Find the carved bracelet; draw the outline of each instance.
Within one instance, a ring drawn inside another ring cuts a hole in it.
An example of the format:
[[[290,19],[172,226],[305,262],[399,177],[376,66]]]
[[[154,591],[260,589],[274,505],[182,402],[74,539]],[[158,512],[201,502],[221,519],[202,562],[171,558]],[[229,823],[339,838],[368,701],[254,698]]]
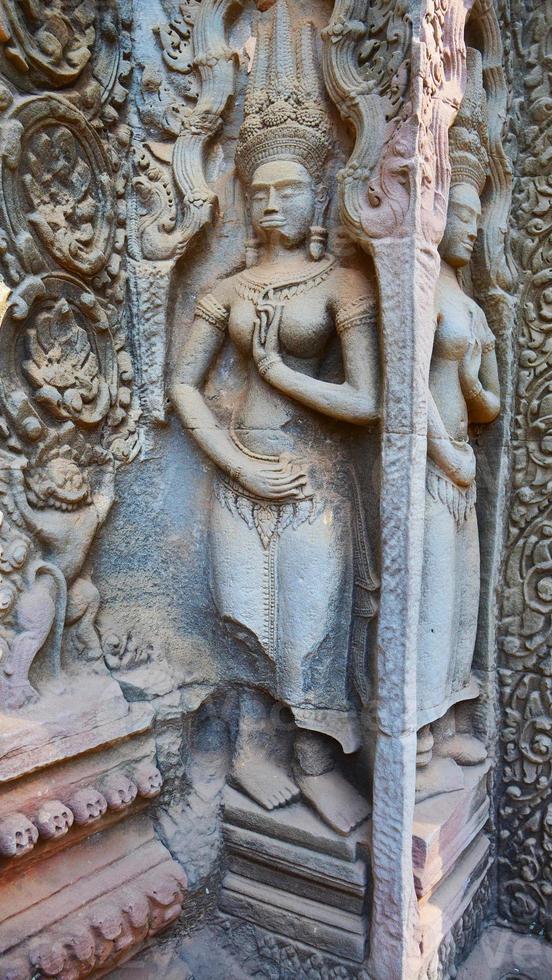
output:
[[[257,365],[258,371],[261,377],[265,378],[269,372],[272,366],[280,362],[281,358],[276,354],[269,354],[260,360]]]
[[[480,396],[483,391],[483,386],[478,379],[475,384],[465,393],[466,400],[470,401]]]

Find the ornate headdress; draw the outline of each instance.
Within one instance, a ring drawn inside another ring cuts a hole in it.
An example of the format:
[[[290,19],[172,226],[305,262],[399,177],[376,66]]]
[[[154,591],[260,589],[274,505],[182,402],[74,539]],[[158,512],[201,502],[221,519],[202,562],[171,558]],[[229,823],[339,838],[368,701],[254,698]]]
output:
[[[254,62],[245,102],[245,118],[240,131],[236,159],[236,166],[241,177],[249,182],[258,166],[274,160],[291,159],[303,165],[315,180],[320,178],[325,160],[331,146],[329,121],[324,106],[324,97],[317,65],[315,28],[312,22],[305,22],[293,30],[286,0],[277,0],[270,24],[260,22]]]
[[[480,195],[487,177],[489,157],[488,144],[487,104],[483,83],[481,53],[475,49],[467,48],[467,82],[464,96],[456,119],[449,133],[449,145],[451,165],[451,184],[468,183],[475,187]]]

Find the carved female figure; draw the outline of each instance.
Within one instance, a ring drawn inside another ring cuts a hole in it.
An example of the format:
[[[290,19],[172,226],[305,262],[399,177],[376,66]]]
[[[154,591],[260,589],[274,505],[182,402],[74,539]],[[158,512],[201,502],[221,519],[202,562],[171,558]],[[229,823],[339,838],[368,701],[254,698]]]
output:
[[[457,733],[453,706],[479,694],[471,673],[477,626],[480,579],[479,543],[476,510],[475,456],[467,438],[470,423],[491,423],[500,412],[500,392],[494,338],[481,308],[466,294],[459,279],[459,271],[469,264],[477,236],[478,221],[481,213],[480,196],[486,178],[487,140],[479,53],[468,49],[468,84],[461,109],[450,135],[452,175],[446,229],[440,246],[441,269],[436,292],[436,327],[429,382],[428,445],[424,557],[418,655],[418,721],[417,798],[460,788],[464,784],[460,766],[479,763],[487,756],[485,746],[470,734]]]
[[[350,655],[354,579],[353,556],[361,542],[355,485],[346,448],[347,424],[365,425],[376,419],[378,410],[378,359],[372,284],[356,271],[343,269],[325,250],[323,219],[328,195],[321,179],[330,141],[315,64],[314,25],[305,23],[294,37],[285,0],[277,0],[268,32],[261,27],[237,153],[237,167],[245,189],[254,239],[247,269],[219,283],[198,304],[193,325],[181,348],[172,389],[173,402],[182,422],[217,467],[211,513],[212,592],[222,619],[254,654],[259,685],[241,692],[239,729],[232,770],[233,782],[268,810],[304,795],[332,827],[346,834],[367,815],[366,803],[333,766],[332,741],[349,754],[359,748],[358,716],[352,692]],[[220,428],[200,390],[227,333],[247,365],[247,378],[234,413],[230,432]],[[270,717],[273,704],[290,707],[297,730],[293,768],[279,756]],[[332,384],[319,377],[330,342],[339,335],[345,381]],[[375,588],[366,562],[365,587]]]

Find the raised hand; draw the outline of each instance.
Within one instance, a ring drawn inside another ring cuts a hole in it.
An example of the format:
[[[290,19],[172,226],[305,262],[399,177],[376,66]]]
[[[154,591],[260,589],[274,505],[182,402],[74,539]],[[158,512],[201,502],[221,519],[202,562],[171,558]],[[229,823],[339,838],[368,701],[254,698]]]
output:
[[[252,341],[252,356],[260,374],[266,378],[271,366],[280,362],[279,326],[282,312],[281,307],[271,310],[271,315],[267,318],[266,310],[257,316],[254,325]]]
[[[478,386],[479,382],[479,375],[481,367],[482,348],[481,343],[478,338],[474,337],[470,342],[467,350],[460,364],[460,379],[465,396]]]

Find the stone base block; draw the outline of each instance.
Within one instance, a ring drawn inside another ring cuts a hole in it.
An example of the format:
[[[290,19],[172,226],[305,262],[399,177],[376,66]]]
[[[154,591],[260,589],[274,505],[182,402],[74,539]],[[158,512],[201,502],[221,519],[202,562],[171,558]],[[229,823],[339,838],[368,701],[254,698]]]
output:
[[[8,782],[23,775],[147,730],[151,727],[153,712],[151,705],[144,703],[129,704],[124,698],[118,685],[109,677],[100,675],[87,678],[86,686],[65,678],[59,691],[49,690],[37,705],[31,705],[14,713],[2,714],[0,730],[0,783]]]
[[[449,793],[421,802],[415,808],[413,835],[413,862],[416,893],[423,905],[454,868],[463,853],[482,831],[489,817],[490,797],[487,783],[490,769],[490,760],[481,765],[463,768],[465,787],[457,792]]]
[[[452,871],[421,907],[421,925],[423,960],[426,965],[436,954],[442,942],[448,935],[455,924],[459,922],[486,875],[490,864],[490,841],[485,835],[480,834],[473,842],[458,861]]]
[[[302,802],[269,813],[230,787],[225,797],[224,835],[228,870],[223,880],[220,905],[223,911],[256,924],[284,937],[310,945],[317,949],[358,962],[364,959],[368,928],[366,909],[369,887],[369,873],[367,854],[369,824],[365,824],[349,837],[341,837],[333,832]]]
[[[145,814],[137,815],[103,832],[100,838],[93,836],[29,868],[26,873],[3,885],[0,895],[0,980],[29,980],[37,976],[71,980],[90,975],[103,976],[134,954],[141,944],[173,922],[180,914],[186,883],[183,872],[155,836],[151,822]]]

